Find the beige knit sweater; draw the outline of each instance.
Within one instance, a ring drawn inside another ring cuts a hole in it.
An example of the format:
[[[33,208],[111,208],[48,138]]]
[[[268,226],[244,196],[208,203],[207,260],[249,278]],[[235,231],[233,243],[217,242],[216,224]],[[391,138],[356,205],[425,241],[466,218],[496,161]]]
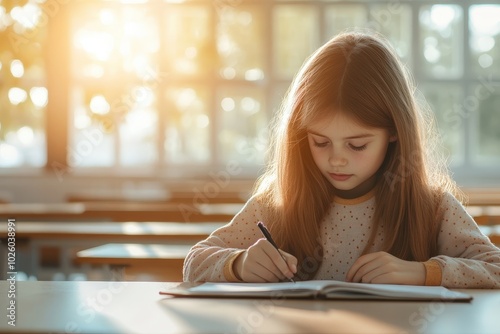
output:
[[[441,205],[444,215],[438,240],[439,254],[426,263],[427,277],[425,281],[451,288],[500,288],[500,252],[479,229],[477,225],[461,204],[450,194],[446,194]],[[266,209],[255,198],[251,198],[231,222],[215,231],[206,239],[193,246],[186,258],[183,271],[185,281],[230,281],[235,279],[231,265],[236,255],[256,242],[262,235],[256,224],[261,220],[271,227],[272,222],[264,220]],[[350,200],[335,198],[330,210],[321,223],[322,238],[323,258],[315,279],[345,280],[346,273],[364,249],[371,232],[375,200],[372,191],[362,197]],[[377,231],[377,237],[372,247],[373,251],[380,251],[384,233],[383,226]],[[312,256],[311,269],[317,263]]]

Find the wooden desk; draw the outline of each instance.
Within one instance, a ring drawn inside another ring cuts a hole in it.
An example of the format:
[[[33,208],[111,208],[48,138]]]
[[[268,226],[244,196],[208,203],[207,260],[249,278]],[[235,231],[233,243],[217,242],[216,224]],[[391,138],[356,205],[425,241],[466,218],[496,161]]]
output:
[[[58,217],[75,218],[81,215],[85,212],[85,205],[82,203],[0,203],[0,218],[4,219],[7,218],[26,218],[35,217],[42,219],[53,217]]]
[[[46,270],[49,279],[53,272],[58,272],[68,275],[75,270],[73,263],[75,253],[80,250],[101,245],[107,243],[159,243],[166,244],[180,242],[194,243],[205,238],[216,229],[224,225],[224,223],[207,222],[203,223],[150,222],[59,222],[55,223],[45,222],[30,222],[16,221],[16,241],[27,240],[28,263],[21,269],[29,275],[39,276],[41,272],[40,255],[42,249],[56,248],[56,253],[50,261],[60,264],[53,270]],[[0,224],[0,236],[6,236],[7,224]],[[4,262],[6,255],[1,253],[0,263]],[[4,278],[5,272],[1,272],[0,277]]]
[[[483,206],[487,205],[498,206],[500,205],[500,189],[496,188],[465,188],[463,189],[468,199],[468,203],[471,205],[476,205]]]
[[[441,333],[468,334],[473,333],[498,334],[500,327],[498,312],[500,308],[500,290],[464,290],[475,297],[471,303],[351,301],[247,299],[209,299],[174,298],[159,295],[157,291],[176,285],[172,283],[139,282],[16,282],[16,327],[9,326],[7,316],[9,282],[3,280],[0,284],[0,308],[5,313],[0,323],[0,331],[12,333],[59,333],[74,332],[97,333],[330,333]]]
[[[203,222],[218,221],[229,222],[243,205],[241,204],[216,204],[212,209],[209,204],[200,205],[196,204],[176,203],[121,202],[87,202],[83,203],[16,203],[0,204],[0,219],[15,218],[19,220],[44,220],[48,221],[75,220],[116,221],[120,222],[131,221],[168,221],[191,222]]]
[[[87,249],[77,252],[75,260],[79,263],[84,263],[94,265],[102,265],[112,270],[111,277],[120,277],[126,280],[137,280],[137,278],[146,276],[149,280],[182,282],[182,269],[184,260],[189,250],[195,243],[160,244],[130,244],[112,243]]]
[[[32,222],[16,221],[16,238],[39,239],[57,239],[61,240],[74,239],[90,239],[111,240],[115,239],[121,242],[152,242],[178,240],[193,240],[197,241],[205,238],[216,229],[224,225],[225,223],[208,222],[198,223],[160,222],[73,222],[69,221],[61,222]],[[0,231],[1,235],[5,235],[7,231],[7,224],[0,224]]]

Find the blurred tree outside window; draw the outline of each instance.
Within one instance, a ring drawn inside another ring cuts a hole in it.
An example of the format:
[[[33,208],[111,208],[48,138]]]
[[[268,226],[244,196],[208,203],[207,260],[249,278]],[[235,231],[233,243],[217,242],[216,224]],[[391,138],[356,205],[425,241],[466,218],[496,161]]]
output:
[[[118,170],[125,175],[177,175],[192,177],[236,160],[254,178],[266,162],[270,122],[294,75],[312,52],[335,34],[352,29],[377,31],[386,36],[414,76],[419,90],[434,113],[452,169],[457,177],[500,176],[500,5],[475,1],[454,3],[363,1],[200,0],[114,1],[97,0],[62,2],[43,0],[2,1],[0,6],[0,169],[52,169],[56,164],[72,172],[102,173],[112,175]],[[60,45],[61,65],[49,65],[49,55],[55,55],[48,45]],[[48,98],[51,92],[59,92],[64,101],[58,104]],[[68,125],[62,130],[52,122],[60,116]],[[49,135],[57,137],[61,130],[61,143],[47,140]]]
[[[48,102],[48,93],[46,81],[47,75],[44,62],[45,43],[47,39],[47,26],[46,21],[42,21],[42,10],[35,2],[16,1],[25,5],[17,6],[15,1],[2,1],[0,5],[0,168],[10,168],[22,166],[27,166],[36,168],[43,167],[46,163],[45,114]]]

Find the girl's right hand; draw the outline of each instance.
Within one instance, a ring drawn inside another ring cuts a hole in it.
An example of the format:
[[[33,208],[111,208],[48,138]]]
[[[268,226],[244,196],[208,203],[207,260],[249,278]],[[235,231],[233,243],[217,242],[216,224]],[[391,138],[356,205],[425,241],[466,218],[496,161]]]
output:
[[[238,256],[233,265],[233,271],[242,281],[259,283],[264,282],[277,282],[292,278],[297,271],[297,259],[292,255],[281,250],[278,252],[271,243],[263,237]],[[280,252],[285,257],[286,261],[281,257]]]

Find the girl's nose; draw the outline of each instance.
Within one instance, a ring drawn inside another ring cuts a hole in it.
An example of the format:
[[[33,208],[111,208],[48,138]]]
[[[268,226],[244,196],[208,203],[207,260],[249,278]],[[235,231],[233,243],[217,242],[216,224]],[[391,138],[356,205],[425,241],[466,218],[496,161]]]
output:
[[[348,160],[343,157],[336,154],[332,154],[329,159],[329,163],[333,166],[338,167],[342,167],[346,165],[347,165]]]

